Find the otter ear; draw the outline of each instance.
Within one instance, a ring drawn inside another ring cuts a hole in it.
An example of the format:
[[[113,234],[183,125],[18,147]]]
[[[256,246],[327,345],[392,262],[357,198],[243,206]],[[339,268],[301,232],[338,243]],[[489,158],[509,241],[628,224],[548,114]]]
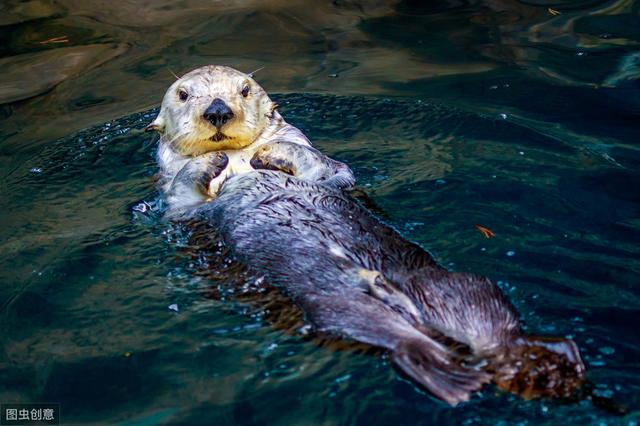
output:
[[[164,120],[160,115],[158,115],[155,120],[145,127],[145,132],[149,132],[154,131],[163,132],[165,127]]]
[[[271,117],[275,111],[276,111],[279,106],[276,102],[271,102],[270,113]]]

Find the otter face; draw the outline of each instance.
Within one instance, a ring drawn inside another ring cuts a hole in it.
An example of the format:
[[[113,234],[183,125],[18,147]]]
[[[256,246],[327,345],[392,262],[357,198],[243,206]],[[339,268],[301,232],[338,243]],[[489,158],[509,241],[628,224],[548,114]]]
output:
[[[223,66],[205,66],[189,72],[172,84],[164,96],[159,114],[155,120],[148,126],[146,130],[159,130],[162,134],[161,142],[169,144],[175,151],[186,156],[196,156],[208,152],[229,149],[240,149],[253,143],[271,122],[276,105],[270,99],[264,90],[248,75],[231,68]]]

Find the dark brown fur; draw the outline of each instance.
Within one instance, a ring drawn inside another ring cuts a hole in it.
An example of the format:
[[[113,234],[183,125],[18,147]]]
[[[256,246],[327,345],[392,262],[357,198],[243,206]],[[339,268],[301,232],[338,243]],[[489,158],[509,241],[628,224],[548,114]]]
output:
[[[499,289],[487,279],[476,275],[449,272],[438,266],[429,254],[380,222],[345,193],[323,185],[306,182],[279,172],[257,171],[228,179],[215,200],[190,213],[218,230],[231,255],[245,265],[252,274],[265,279],[295,304],[305,315],[305,319],[317,332],[386,349],[399,369],[440,398],[452,404],[468,399],[471,393],[492,380],[502,389],[530,398],[542,396],[567,398],[575,394],[584,380],[584,368],[575,344],[567,339],[543,339],[522,335],[517,313]]]

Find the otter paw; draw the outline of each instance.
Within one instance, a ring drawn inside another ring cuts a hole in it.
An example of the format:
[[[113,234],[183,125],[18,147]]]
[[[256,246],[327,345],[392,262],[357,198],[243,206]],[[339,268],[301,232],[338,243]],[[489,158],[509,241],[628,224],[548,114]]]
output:
[[[216,152],[208,155],[209,157],[205,166],[200,175],[196,181],[197,186],[202,192],[207,193],[209,192],[209,187],[212,180],[219,176],[226,167],[227,167],[229,160],[228,156],[223,152]]]
[[[259,148],[250,160],[251,167],[257,170],[263,169],[264,170],[270,170],[281,171],[290,175],[294,175],[294,167],[292,162],[286,159],[272,156],[269,156],[272,150],[270,146],[266,145]]]

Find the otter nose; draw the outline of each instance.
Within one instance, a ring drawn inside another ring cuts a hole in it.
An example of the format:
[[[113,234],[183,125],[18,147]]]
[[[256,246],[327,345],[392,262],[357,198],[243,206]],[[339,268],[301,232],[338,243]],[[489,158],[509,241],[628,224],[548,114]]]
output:
[[[234,117],[233,111],[229,107],[223,100],[216,97],[206,110],[202,116],[217,128],[220,128],[226,123]]]

